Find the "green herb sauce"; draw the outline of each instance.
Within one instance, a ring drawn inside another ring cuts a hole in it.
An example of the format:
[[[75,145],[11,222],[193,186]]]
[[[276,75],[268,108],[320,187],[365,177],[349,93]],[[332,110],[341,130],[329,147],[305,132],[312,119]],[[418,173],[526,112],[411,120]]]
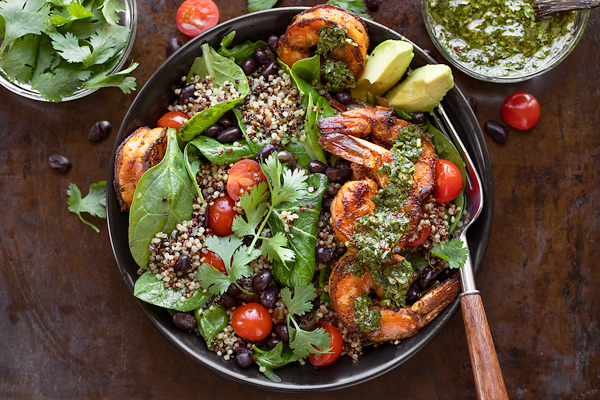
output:
[[[372,271],[373,283],[383,289],[384,295],[384,299],[381,303],[382,306],[405,306],[405,298],[413,276],[413,268],[410,262],[404,259],[400,263],[389,265],[383,268]]]
[[[322,57],[324,61],[321,64],[321,74],[325,82],[325,86],[329,91],[336,92],[345,89],[354,89],[356,85],[354,74],[348,68],[346,62],[331,59],[331,52],[342,48],[348,45],[357,45],[353,40],[349,38],[347,29],[337,26],[331,26],[324,25],[320,29],[316,53]]]
[[[536,22],[532,2],[525,0],[428,0],[427,8],[429,16],[434,26],[433,30],[440,43],[459,61],[470,69],[482,74],[496,76],[504,76],[519,75],[533,71],[543,66],[547,61],[564,47],[574,31],[576,13],[572,12],[555,14],[552,18]]]
[[[380,323],[381,315],[380,311],[374,308],[372,300],[368,294],[363,294],[356,299],[354,303],[355,316],[354,321],[362,332],[369,332],[381,330]]]

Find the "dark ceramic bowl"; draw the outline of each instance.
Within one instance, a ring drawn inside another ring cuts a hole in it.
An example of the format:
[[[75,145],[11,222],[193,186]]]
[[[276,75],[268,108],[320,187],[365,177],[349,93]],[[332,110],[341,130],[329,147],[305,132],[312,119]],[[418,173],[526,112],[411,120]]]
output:
[[[377,348],[367,348],[364,355],[354,364],[349,357],[342,357],[332,366],[316,369],[309,364],[302,366],[297,363],[283,367],[275,372],[283,379],[280,383],[271,382],[254,366],[242,370],[235,361],[225,361],[207,349],[205,343],[194,335],[175,329],[167,310],[139,301],[140,306],[159,330],[188,356],[202,365],[221,375],[236,381],[258,387],[278,391],[301,392],[331,390],[351,386],[376,377],[399,365],[412,356],[437,334],[458,309],[459,303],[457,299],[434,320],[414,336],[402,341],[400,345],[385,344]],[[112,160],[121,141],[140,126],[154,127],[159,117],[167,111],[167,106],[174,100],[173,89],[180,84],[182,75],[186,75],[193,61],[201,52],[201,45],[205,42],[218,49],[221,38],[233,30],[237,32],[236,41],[266,39],[270,33],[283,33],[293,17],[306,8],[280,8],[267,11],[254,13],[222,23],[189,42],[158,68],[138,94],[121,125],[114,147]],[[481,267],[491,232],[493,201],[492,171],[488,152],[478,123],[462,93],[455,87],[445,96],[443,103],[480,173],[485,194],[485,206],[478,220],[469,230],[469,241],[475,272]],[[129,252],[127,235],[128,227],[128,213],[121,213],[113,190],[107,190],[107,208],[109,232],[114,253],[120,270],[128,289],[132,294],[138,268]],[[402,38],[399,34],[375,22],[366,21],[370,34],[372,47],[383,40]],[[436,62],[415,45],[413,67]],[[112,161],[107,175],[109,184],[114,178]]]

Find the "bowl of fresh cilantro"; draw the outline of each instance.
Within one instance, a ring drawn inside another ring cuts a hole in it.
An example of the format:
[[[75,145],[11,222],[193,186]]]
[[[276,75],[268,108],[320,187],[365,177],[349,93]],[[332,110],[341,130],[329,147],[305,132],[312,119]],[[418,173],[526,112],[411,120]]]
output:
[[[56,102],[78,99],[87,95],[100,88],[110,86],[119,87],[126,95],[136,88],[135,78],[128,75],[138,66],[133,62],[124,69],[135,38],[137,18],[135,0],[87,0],[79,1],[5,0],[0,3],[0,84],[14,93],[33,100]]]

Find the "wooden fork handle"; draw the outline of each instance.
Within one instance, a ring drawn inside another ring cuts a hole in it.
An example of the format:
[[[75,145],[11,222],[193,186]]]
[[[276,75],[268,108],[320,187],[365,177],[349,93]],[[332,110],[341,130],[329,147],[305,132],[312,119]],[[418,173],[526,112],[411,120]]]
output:
[[[479,294],[468,294],[460,298],[471,362],[473,370],[478,400],[485,400],[508,399],[507,393],[499,363],[489,328],[481,297]]]

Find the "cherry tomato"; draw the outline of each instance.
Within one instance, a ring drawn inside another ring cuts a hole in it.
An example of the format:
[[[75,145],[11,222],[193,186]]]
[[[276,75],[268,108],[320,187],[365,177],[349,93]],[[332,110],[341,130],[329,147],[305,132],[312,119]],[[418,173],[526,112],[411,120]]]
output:
[[[211,0],[186,0],[181,5],[178,10],[176,17],[176,22],[180,31],[187,36],[194,37],[214,26],[218,23],[219,17],[219,10],[215,3]]]
[[[225,275],[228,275],[223,261],[219,255],[209,250],[203,248],[202,253],[203,257],[205,258],[205,262],[209,265],[215,268]]]
[[[214,234],[221,237],[231,235],[232,233],[232,228],[233,220],[237,214],[233,207],[234,207],[235,203],[230,196],[225,195],[214,200],[212,205],[209,206],[209,216],[208,225]]]
[[[272,320],[271,315],[266,307],[259,303],[251,302],[238,307],[234,312],[231,319],[231,323],[234,330],[237,335],[249,340],[255,341],[259,341],[265,338],[270,334],[272,327]]]
[[[533,127],[537,122],[540,116],[540,106],[536,98],[531,94],[524,92],[516,92],[507,97],[503,103],[501,112],[503,120],[509,125],[520,130],[527,130]]]
[[[157,123],[157,127],[162,127],[173,128],[178,130],[181,126],[184,123],[190,119],[185,113],[178,111],[169,111],[160,118]]]
[[[454,199],[461,193],[463,185],[463,181],[461,173],[458,167],[453,163],[447,160],[437,158],[435,166],[435,181],[436,183],[434,191],[434,195],[438,203],[445,203]]]
[[[331,340],[331,344],[330,345],[331,349],[328,353],[310,354],[309,356],[309,360],[312,365],[317,367],[329,365],[338,359],[342,350],[343,345],[343,341],[342,336],[338,328],[329,322],[325,321],[321,321],[316,327],[324,328]]]
[[[242,194],[261,182],[267,182],[267,179],[262,171],[259,163],[253,160],[244,159],[235,163],[230,169],[227,184],[227,192],[235,202],[242,197]]]
[[[410,242],[405,243],[408,246],[415,247],[419,246],[424,243],[427,239],[429,235],[430,231],[430,225],[424,225],[422,228],[421,235],[420,237]],[[462,181],[461,184],[462,185]]]

